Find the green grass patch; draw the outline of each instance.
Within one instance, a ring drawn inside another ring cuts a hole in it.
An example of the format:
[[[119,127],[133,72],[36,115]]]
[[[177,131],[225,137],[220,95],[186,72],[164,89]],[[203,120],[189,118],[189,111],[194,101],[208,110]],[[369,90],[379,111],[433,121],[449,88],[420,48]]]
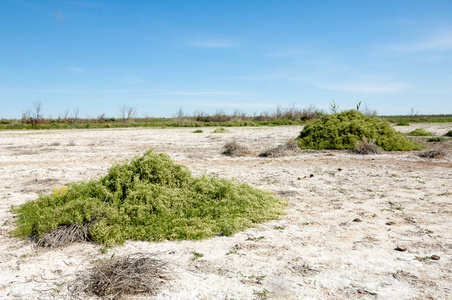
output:
[[[226,129],[221,127],[222,128],[218,128],[216,129],[211,133],[230,133],[232,132]]]
[[[452,137],[452,130],[448,131],[445,135],[444,133],[444,136],[451,137]]]
[[[417,129],[416,129],[408,133],[409,136],[433,136],[434,134],[430,132],[425,131],[423,128],[419,128]]]
[[[71,183],[65,193],[53,193],[49,195],[41,195],[38,199],[13,208],[13,212],[18,214],[17,227],[13,232],[14,236],[36,238],[60,228],[75,225],[81,230],[86,230],[90,240],[109,246],[120,244],[127,240],[145,240],[150,241],[191,239],[196,240],[219,235],[228,236],[264,221],[279,218],[284,212],[285,201],[268,192],[256,189],[247,185],[207,176],[193,177],[187,167],[175,164],[167,154],[155,153],[151,150],[127,163],[113,166],[105,177],[87,182]]]
[[[361,141],[365,139],[375,141],[375,145],[386,151],[406,151],[423,148],[423,146],[409,139],[403,134],[391,127],[390,123],[374,116],[369,117],[355,110],[349,110],[340,113],[330,114],[325,114],[319,119],[308,122],[297,139],[300,148],[307,149],[354,149],[358,141]]]
[[[203,133],[203,130],[196,130],[191,133]]]
[[[404,121],[401,121],[396,124],[394,125],[399,126],[410,126],[410,124]]]

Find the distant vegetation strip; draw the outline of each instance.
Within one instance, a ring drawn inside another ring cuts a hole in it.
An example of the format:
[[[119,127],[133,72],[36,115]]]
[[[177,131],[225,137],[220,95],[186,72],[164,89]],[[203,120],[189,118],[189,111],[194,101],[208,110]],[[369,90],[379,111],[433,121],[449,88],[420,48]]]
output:
[[[107,128],[144,127],[158,127],[162,128],[173,127],[210,127],[263,126],[304,125],[307,121],[320,118],[327,113],[322,110],[316,109],[313,105],[305,108],[299,108],[294,105],[285,108],[278,106],[273,111],[250,115],[237,110],[230,114],[220,110],[213,114],[198,111],[191,115],[185,114],[181,109],[171,118],[164,118],[150,117],[147,113],[138,118],[136,108],[124,106],[120,108],[122,118],[108,117],[103,113],[96,118],[79,118],[79,109],[75,109],[71,117],[68,110],[57,118],[45,118],[42,112],[42,103],[36,102],[33,107],[25,111],[21,119],[0,119],[0,130],[35,129],[74,129]],[[452,114],[432,115],[421,115],[413,113],[408,115],[378,116],[382,119],[399,126],[411,123],[438,122],[452,122]],[[377,116],[377,111],[366,108],[362,111],[366,116]],[[330,110],[334,113],[338,112],[338,107],[333,100]],[[361,102],[357,107],[359,111]]]
[[[216,121],[205,122],[188,119],[179,120],[170,118],[165,119],[157,119],[146,122],[140,119],[135,120],[132,122],[126,123],[119,121],[99,122],[89,119],[81,119],[74,123],[66,123],[53,120],[45,120],[38,124],[34,125],[27,123],[23,123],[16,120],[2,120],[0,126],[0,130],[36,129],[85,129],[108,128],[146,127],[164,128],[175,127],[234,127],[257,126],[272,126],[295,125],[301,125],[305,123],[305,121],[297,120],[279,119],[267,121],[249,121],[237,120],[214,122]]]

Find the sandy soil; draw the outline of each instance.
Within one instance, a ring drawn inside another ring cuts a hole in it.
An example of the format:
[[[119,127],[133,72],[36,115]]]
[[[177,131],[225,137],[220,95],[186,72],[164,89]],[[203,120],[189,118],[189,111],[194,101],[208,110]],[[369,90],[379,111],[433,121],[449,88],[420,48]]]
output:
[[[195,129],[125,129],[50,131],[0,131],[0,299],[69,299],[68,288],[78,272],[83,272],[96,259],[135,252],[158,252],[171,265],[173,280],[163,286],[158,296],[131,297],[131,299],[267,299],[452,299],[452,140],[439,143],[427,143],[429,148],[442,149],[448,153],[445,159],[426,159],[418,157],[419,151],[390,153],[379,155],[361,156],[342,151],[303,151],[296,155],[279,158],[261,158],[256,155],[236,158],[221,155],[223,144],[234,139],[258,153],[297,136],[302,127],[284,127],[231,128],[231,134],[212,134],[213,128],[202,128],[205,133],[190,133]],[[105,174],[111,165],[141,154],[149,148],[168,153],[177,163],[187,165],[195,175],[206,174],[246,182],[253,186],[271,191],[288,200],[287,215],[280,220],[271,221],[230,237],[217,237],[201,241],[163,242],[159,243],[131,242],[101,252],[102,246],[88,243],[78,243],[63,249],[46,250],[36,249],[30,242],[10,237],[9,231],[14,228],[14,217],[9,207],[37,198],[39,193],[50,193],[55,186],[61,186],[69,182],[97,178]],[[396,129],[405,132],[421,127],[440,136],[452,129],[451,123],[413,125]],[[192,261],[194,251],[204,256]],[[440,256],[439,260],[427,259],[433,255]],[[395,247],[407,248],[398,252]]]

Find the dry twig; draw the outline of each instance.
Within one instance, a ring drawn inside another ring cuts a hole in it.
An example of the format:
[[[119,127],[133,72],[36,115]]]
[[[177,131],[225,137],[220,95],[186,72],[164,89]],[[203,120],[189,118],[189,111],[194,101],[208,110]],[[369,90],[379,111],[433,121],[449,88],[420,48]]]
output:
[[[226,143],[223,147],[225,152],[221,153],[228,156],[245,156],[249,154],[250,153],[249,149],[243,146],[239,145],[236,141]]]
[[[420,157],[429,158],[438,159],[443,158],[447,155],[446,154],[444,151],[440,150],[433,150],[429,151],[423,152],[419,154]]]
[[[147,293],[155,296],[161,285],[170,280],[168,264],[167,262],[156,257],[156,254],[140,253],[133,253],[124,256],[101,260],[95,263],[93,267],[78,275],[77,278],[69,289],[73,297],[79,299],[85,295],[95,295],[107,299],[121,299],[123,296]]]
[[[298,144],[299,143],[295,140],[291,140],[283,144],[282,144],[274,148],[266,150],[266,151],[258,155],[261,157],[280,157],[293,154],[300,150]]]
[[[364,155],[371,154],[381,154],[381,150],[376,146],[373,140],[369,141],[365,138],[361,141],[357,142],[354,151],[353,149],[353,153]]]
[[[91,222],[86,222],[88,223],[83,224],[82,228],[75,224],[60,226],[49,232],[43,234],[35,239],[36,244],[38,247],[51,248],[63,247],[75,242],[88,241],[90,240],[88,231],[92,224]]]

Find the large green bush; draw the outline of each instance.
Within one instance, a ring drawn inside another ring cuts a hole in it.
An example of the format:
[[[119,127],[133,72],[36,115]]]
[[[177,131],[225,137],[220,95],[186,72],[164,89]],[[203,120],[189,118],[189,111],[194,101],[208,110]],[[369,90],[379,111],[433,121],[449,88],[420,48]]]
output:
[[[66,192],[41,196],[37,199],[12,209],[18,214],[17,227],[13,232],[18,237],[37,237],[63,226],[75,224],[81,229],[87,227],[90,239],[108,246],[123,243],[126,239],[155,241],[167,239],[200,239],[217,235],[229,235],[266,220],[277,218],[283,213],[284,201],[268,192],[256,189],[247,185],[207,176],[193,177],[186,166],[174,164],[167,154],[155,153],[151,150],[128,163],[112,167],[106,176],[98,180],[70,184]]]
[[[361,113],[355,110],[349,110],[339,113],[329,114],[325,114],[319,119],[309,122],[304,128],[298,137],[298,141],[300,148],[309,149],[353,149],[358,141],[365,139],[375,141],[375,145],[387,151],[404,151],[424,148],[416,142],[410,140],[403,134],[395,130],[391,127],[390,123],[374,116],[368,117]]]

